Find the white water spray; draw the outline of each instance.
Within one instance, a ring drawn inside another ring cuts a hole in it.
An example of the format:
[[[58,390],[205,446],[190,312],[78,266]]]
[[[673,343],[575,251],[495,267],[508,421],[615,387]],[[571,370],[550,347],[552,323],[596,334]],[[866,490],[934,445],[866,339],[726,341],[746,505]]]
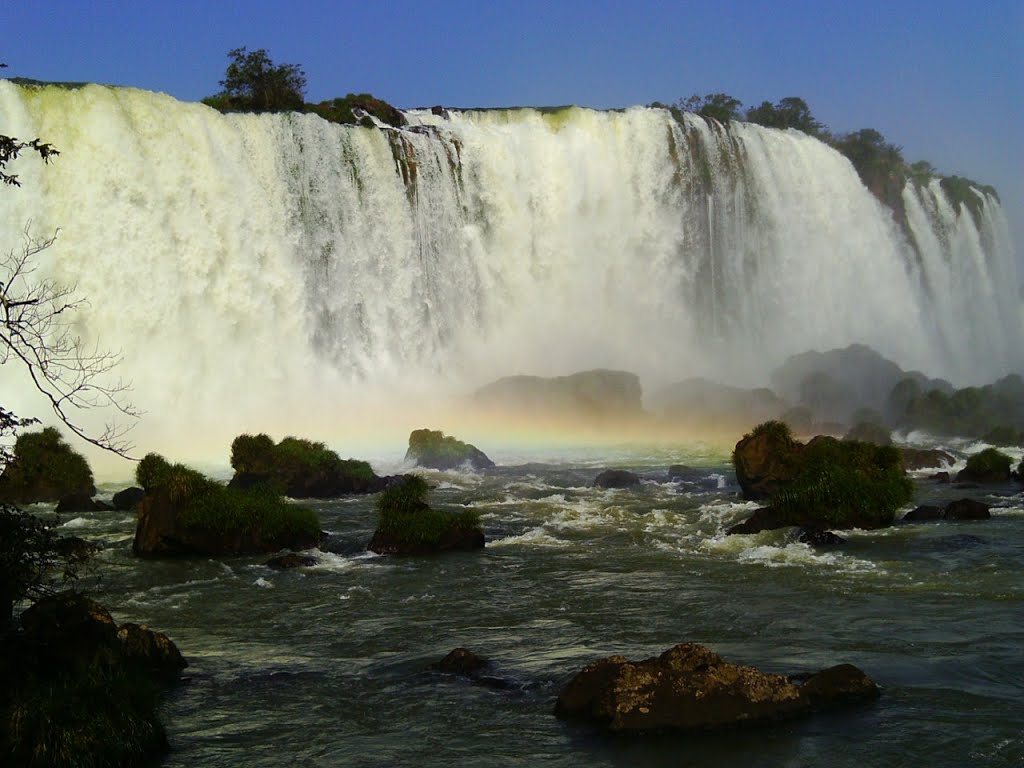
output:
[[[979,220],[952,208],[937,185],[903,194],[916,249],[840,154],[803,134],[736,123],[727,130],[690,116],[680,125],[666,111],[642,108],[610,113],[571,109],[546,116],[532,110],[410,115],[416,128],[402,131],[331,125],[313,115],[227,115],[150,92],[90,85],[75,91],[0,83],[0,126],[5,134],[42,138],[62,150],[53,165],[18,160],[23,185],[0,198],[0,240],[10,250],[29,219],[35,232],[61,231],[41,270],[71,284],[91,302],[77,326],[84,337],[123,352],[122,374],[133,381],[135,403],[146,411],[139,446],[163,450],[156,441],[207,433],[222,445],[241,430],[296,431],[314,423],[321,434],[344,434],[352,406],[380,393],[460,393],[507,374],[560,375],[597,366],[635,371],[649,388],[697,374],[759,384],[788,354],[864,342],[901,364],[962,383],[988,381],[1022,365],[1021,321],[1008,228],[996,199],[984,195]],[[4,404],[26,413],[38,410],[20,373],[3,366]]]

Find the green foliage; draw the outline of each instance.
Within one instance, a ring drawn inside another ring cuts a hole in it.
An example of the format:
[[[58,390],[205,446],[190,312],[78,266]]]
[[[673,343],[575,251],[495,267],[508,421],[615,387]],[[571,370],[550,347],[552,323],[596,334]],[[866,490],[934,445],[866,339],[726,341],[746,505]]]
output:
[[[136,478],[147,494],[161,488],[167,491],[171,501],[180,508],[177,521],[184,527],[224,534],[256,531],[262,539],[271,541],[283,537],[303,536],[316,539],[320,532],[320,521],[312,510],[287,503],[278,492],[264,487],[245,490],[228,488],[181,464],[172,465],[156,454],[148,454],[137,467]],[[296,443],[307,442],[291,439]]]
[[[747,121],[773,128],[784,129],[792,128],[816,137],[820,137],[826,134],[825,127],[814,118],[807,103],[799,97],[785,97],[774,105],[767,101],[762,102],[759,106],[749,109],[746,114]]]
[[[1018,444],[1017,438],[1024,430],[1024,385],[1018,376],[1008,376],[992,384],[981,387],[966,387],[948,395],[939,390],[933,390],[910,397],[899,420],[905,428],[925,430],[937,435],[952,435],[983,438],[994,437],[989,441],[999,444]]]
[[[377,477],[368,462],[352,459],[343,460],[323,443],[289,436],[284,438],[277,444],[266,434],[253,435],[243,434],[234,439],[231,448],[231,465],[236,472],[267,476],[286,490],[302,479],[317,475],[332,475],[341,476],[357,482],[370,483]]]
[[[874,129],[867,128],[834,138],[831,142],[832,146],[848,158],[853,165],[865,186],[872,190],[879,189],[884,182],[893,178],[901,180],[908,175],[900,148],[885,141],[881,133]],[[924,167],[919,165],[919,172]]]
[[[966,464],[965,471],[968,475],[979,478],[988,477],[1000,477],[1009,475],[1012,462],[1011,457],[994,448],[988,448],[969,457]]]
[[[59,431],[51,426],[37,432],[24,432],[17,437],[11,461],[0,476],[0,498],[14,502],[30,503],[40,501],[55,501],[70,493],[85,493],[91,496],[95,491],[92,472],[85,458],[72,449],[62,438]]]
[[[278,112],[302,110],[304,106],[305,74],[299,65],[291,64],[275,65],[265,48],[250,52],[244,47],[228,51],[229,63],[224,80],[220,81],[223,91],[203,102],[222,111]]]
[[[814,521],[837,527],[880,527],[891,524],[898,508],[912,500],[914,484],[905,476],[899,451],[891,446],[879,446],[857,441],[839,441],[828,438],[818,438],[805,447],[802,469],[796,479],[772,497],[770,507],[795,525]]]
[[[965,207],[976,223],[980,223],[983,206],[983,199],[978,193],[989,194],[998,200],[998,196],[994,187],[979,184],[967,178],[956,176],[946,176],[941,179],[940,184],[947,199],[954,209],[959,211]]]
[[[708,118],[712,118],[726,125],[731,121],[742,119],[742,102],[725,93],[712,93],[701,96],[695,94],[684,100],[682,99],[676,102],[676,108],[683,111],[696,113]]]
[[[791,428],[787,423],[777,420],[769,420],[755,426],[745,437],[755,437],[767,435],[785,443],[794,443],[795,441]]]
[[[27,512],[5,505],[0,505],[0,636],[10,621],[14,604],[23,599],[37,599],[76,579],[92,551],[87,548],[66,547],[66,540],[57,535],[50,524]]]
[[[27,768],[93,768],[137,765],[145,758],[166,749],[166,737],[157,715],[159,687],[137,672],[92,670],[61,676],[55,679],[24,686],[13,698],[0,723],[0,749],[17,765]]]
[[[408,476],[405,481],[382,492],[377,501],[377,510],[379,517],[378,531],[390,539],[409,546],[428,546],[438,544],[447,533],[454,530],[474,531],[480,529],[479,514],[476,510],[463,510],[456,512],[431,509],[425,500],[430,486],[419,476]]]

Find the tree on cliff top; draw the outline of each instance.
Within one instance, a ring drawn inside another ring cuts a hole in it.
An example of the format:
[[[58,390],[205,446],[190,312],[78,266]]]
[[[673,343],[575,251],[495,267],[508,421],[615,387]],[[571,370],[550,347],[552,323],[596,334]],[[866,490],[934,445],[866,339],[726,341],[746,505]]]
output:
[[[223,111],[252,111],[256,112],[299,111],[303,110],[306,79],[304,72],[298,64],[274,64],[266,49],[260,49],[249,52],[245,46],[228,51],[229,62],[224,79],[220,81],[223,91],[219,94],[203,100],[207,104]]]

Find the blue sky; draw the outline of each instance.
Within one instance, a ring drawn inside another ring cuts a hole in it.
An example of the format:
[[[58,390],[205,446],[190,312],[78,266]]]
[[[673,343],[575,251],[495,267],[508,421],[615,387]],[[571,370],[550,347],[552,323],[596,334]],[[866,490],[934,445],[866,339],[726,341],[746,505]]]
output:
[[[872,126],[902,148],[907,160],[929,159],[941,172],[968,176],[998,188],[1010,220],[1023,277],[1024,260],[1024,0],[901,2],[760,2],[618,2],[566,0],[504,2],[487,0],[330,2],[324,0],[167,2],[2,0],[4,74],[50,80],[96,81],[162,91],[187,101],[217,92],[231,47],[267,48],[275,61],[302,64],[308,79],[307,100],[316,101],[352,92],[370,92],[399,106],[494,106],[574,104],[599,108],[672,101],[692,93],[727,92],[749,105],[793,95],[804,97],[819,120],[838,132]]]

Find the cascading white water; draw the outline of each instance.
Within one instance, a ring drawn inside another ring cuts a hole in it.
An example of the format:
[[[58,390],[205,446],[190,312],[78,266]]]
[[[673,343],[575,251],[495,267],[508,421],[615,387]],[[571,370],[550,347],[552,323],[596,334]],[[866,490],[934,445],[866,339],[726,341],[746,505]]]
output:
[[[682,125],[658,109],[467,112],[443,117],[411,112],[414,129],[400,131],[331,125],[313,115],[222,115],[206,107],[135,89],[23,87],[0,81],[0,133],[51,141],[63,154],[47,168],[35,160],[16,161],[24,185],[0,196],[0,241],[10,251],[28,220],[37,234],[61,229],[41,271],[73,284],[92,304],[78,319],[82,336],[123,352],[122,374],[133,381],[135,403],[148,413],[139,443],[207,430],[221,439],[268,423],[327,422],[368,392],[461,392],[507,374],[560,375],[597,366],[633,370],[649,387],[699,374],[754,384],[791,353],[865,343],[904,366],[963,382],[989,381],[1022,364],[1020,311],[1008,228],[996,199],[984,196],[979,222],[952,208],[937,185],[903,192],[913,245],[840,154],[805,135],[736,123],[727,130],[689,115]],[[24,412],[38,411],[20,371],[0,369],[4,404]]]

